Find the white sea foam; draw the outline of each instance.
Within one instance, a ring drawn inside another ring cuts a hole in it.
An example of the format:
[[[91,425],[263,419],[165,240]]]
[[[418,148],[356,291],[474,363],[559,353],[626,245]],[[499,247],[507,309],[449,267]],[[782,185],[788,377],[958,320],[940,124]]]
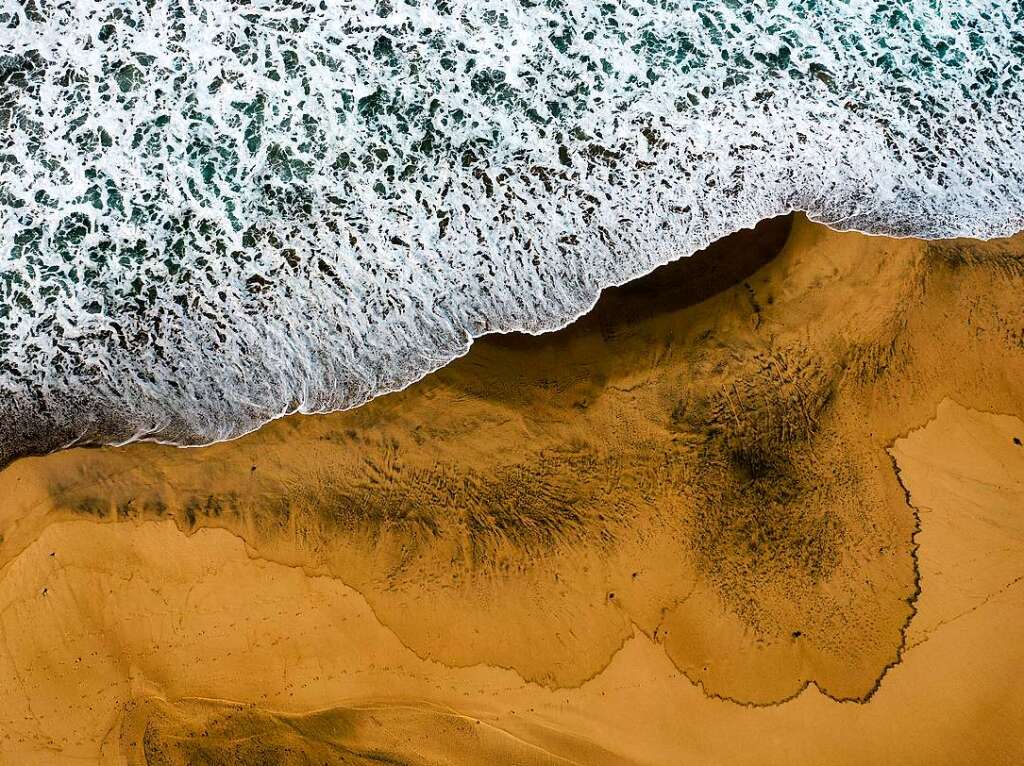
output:
[[[0,0],[0,413],[0,462],[20,450],[47,448],[70,441],[153,438],[193,444],[238,435],[283,412],[340,409],[405,385],[465,351],[474,336],[493,331],[554,329],[588,309],[602,287],[623,282],[760,219],[798,208],[831,225],[893,235],[992,237],[1024,228],[1023,4],[991,0],[814,1],[460,0],[305,2],[291,0]]]

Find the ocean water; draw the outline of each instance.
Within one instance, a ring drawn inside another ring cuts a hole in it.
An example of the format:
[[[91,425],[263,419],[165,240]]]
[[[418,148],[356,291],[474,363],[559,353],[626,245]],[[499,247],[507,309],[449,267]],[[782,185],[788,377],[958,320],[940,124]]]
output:
[[[999,0],[789,0],[606,0],[322,0],[0,0],[0,459],[75,442],[116,442],[143,437],[191,445],[237,436],[284,412],[342,409],[406,385],[464,352],[475,336],[494,331],[556,329],[588,309],[603,286],[621,283],[761,219],[797,209],[835,227],[892,235],[993,237],[1024,229],[1024,2]]]

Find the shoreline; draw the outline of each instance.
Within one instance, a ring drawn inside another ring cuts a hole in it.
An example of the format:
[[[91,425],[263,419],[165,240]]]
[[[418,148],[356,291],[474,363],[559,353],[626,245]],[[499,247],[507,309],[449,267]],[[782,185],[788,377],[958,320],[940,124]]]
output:
[[[122,447],[138,443],[149,443],[186,449],[203,448],[233,441],[250,435],[279,420],[295,416],[321,416],[347,412],[361,408],[381,398],[401,393],[467,355],[477,341],[495,337],[522,335],[540,337],[560,332],[570,327],[592,312],[606,292],[642,282],[659,270],[689,258],[698,256],[745,232],[751,232],[767,222],[794,216],[801,216],[836,233],[849,233],[890,240],[905,240],[921,242],[950,242],[963,240],[980,243],[995,243],[1024,234],[1024,217],[1020,228],[1008,233],[1000,233],[985,239],[962,235],[947,237],[924,238],[914,235],[897,235],[852,227],[845,228],[838,223],[821,220],[798,208],[792,208],[775,216],[760,217],[752,223],[741,225],[719,239],[711,242],[687,255],[677,255],[657,263],[649,269],[619,282],[610,283],[602,287],[587,307],[557,325],[534,330],[526,326],[503,330],[488,331],[477,335],[470,334],[462,351],[439,365],[426,370],[403,385],[393,388],[384,388],[377,393],[352,405],[325,409],[305,408],[301,405],[271,416],[249,429],[230,435],[192,443],[184,443],[147,435],[152,429],[141,430],[130,437],[108,441],[94,441],[84,434],[64,440],[56,447],[40,451],[12,451],[13,456],[0,461],[0,470],[25,457],[38,457],[78,447]]]

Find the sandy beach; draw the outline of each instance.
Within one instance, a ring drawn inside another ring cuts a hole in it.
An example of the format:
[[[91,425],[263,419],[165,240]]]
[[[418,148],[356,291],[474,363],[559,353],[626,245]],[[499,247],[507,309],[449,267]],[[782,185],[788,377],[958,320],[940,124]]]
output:
[[[0,758],[4,763],[253,764],[1011,764],[1024,760],[1024,546],[1024,239],[925,241],[836,232],[797,214],[762,224],[605,294],[591,312],[555,334],[484,336],[466,355],[410,387],[345,413],[286,417],[236,441],[190,450],[148,443],[71,450],[19,459],[0,471],[0,686],[7,690],[0,716]]]

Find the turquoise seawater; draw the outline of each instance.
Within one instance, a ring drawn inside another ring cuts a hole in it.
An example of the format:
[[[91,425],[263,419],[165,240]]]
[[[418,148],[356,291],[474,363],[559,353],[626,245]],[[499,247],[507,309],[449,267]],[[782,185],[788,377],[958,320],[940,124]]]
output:
[[[24,449],[145,437],[193,444],[238,435],[283,412],[340,409],[405,385],[464,352],[473,337],[490,331],[554,329],[588,309],[602,287],[623,282],[760,219],[797,209],[834,226],[895,235],[993,237],[1024,229],[1024,3],[983,0],[816,1],[518,0],[296,2],[289,0],[0,0],[0,461]]]

